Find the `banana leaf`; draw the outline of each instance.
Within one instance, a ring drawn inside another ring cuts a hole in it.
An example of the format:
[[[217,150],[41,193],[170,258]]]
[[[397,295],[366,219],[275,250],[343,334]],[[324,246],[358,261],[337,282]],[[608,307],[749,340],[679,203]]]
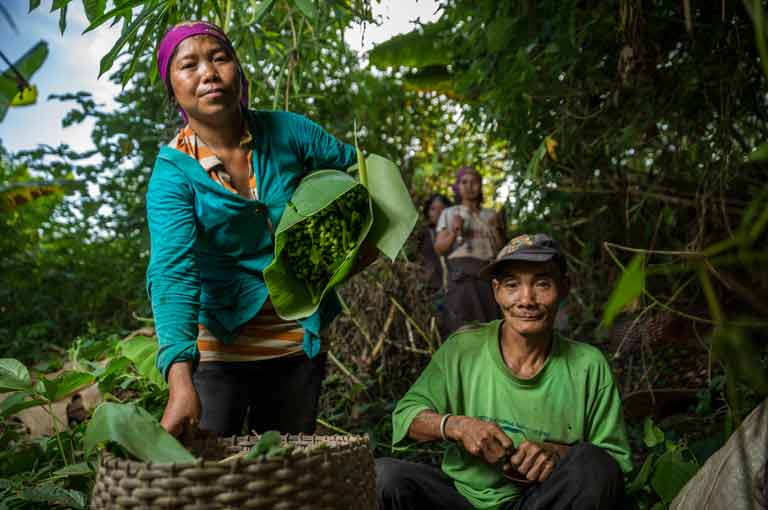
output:
[[[304,318],[313,314],[328,291],[340,283],[347,277],[354,266],[359,249],[371,228],[373,213],[370,199],[359,238],[344,260],[337,268],[319,294],[313,295],[306,282],[297,277],[284,252],[286,245],[287,232],[307,218],[329,206],[346,193],[361,184],[351,176],[343,172],[335,170],[321,170],[308,175],[297,187],[282,216],[275,234],[275,256],[264,272],[264,279],[269,291],[271,300],[277,314],[284,319],[289,320]]]
[[[418,216],[397,165],[379,155],[371,155],[365,160],[367,189],[369,194],[369,215],[364,219],[361,234],[355,245],[329,279],[322,291],[313,296],[305,282],[297,277],[283,252],[286,245],[286,231],[307,218],[329,206],[347,192],[363,184],[349,174],[335,170],[319,170],[304,178],[295,191],[284,212],[275,233],[275,256],[264,272],[264,278],[276,313],[285,320],[294,320],[308,317],[314,313],[325,295],[348,277],[355,264],[360,247],[366,239],[393,261],[414,229]]]

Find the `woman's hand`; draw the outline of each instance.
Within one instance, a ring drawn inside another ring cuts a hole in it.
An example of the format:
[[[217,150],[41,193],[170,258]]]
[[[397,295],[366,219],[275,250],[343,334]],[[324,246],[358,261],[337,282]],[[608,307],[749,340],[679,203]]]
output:
[[[455,234],[459,234],[462,232],[464,224],[464,218],[459,214],[455,214],[452,219],[451,225],[452,229]]]
[[[196,427],[200,420],[201,414],[201,402],[192,382],[192,362],[179,362],[171,365],[168,375],[169,396],[160,425],[173,436],[180,436],[188,426]]]
[[[447,419],[445,426],[446,437],[461,442],[466,451],[475,456],[482,457],[488,464],[494,464],[506,456],[508,449],[513,446],[511,439],[494,423],[466,416],[452,416]]]

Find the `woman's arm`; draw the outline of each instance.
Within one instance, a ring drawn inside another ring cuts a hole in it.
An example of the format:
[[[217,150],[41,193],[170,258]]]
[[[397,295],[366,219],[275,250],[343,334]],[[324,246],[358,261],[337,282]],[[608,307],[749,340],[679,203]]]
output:
[[[306,170],[329,169],[346,170],[357,162],[356,149],[351,145],[343,142],[333,136],[315,122],[301,115],[290,113],[285,113],[288,123],[293,145],[304,163]]]
[[[159,345],[157,365],[167,379],[170,365],[180,361],[193,361],[197,355],[196,344],[200,289],[200,278],[196,252],[197,226],[193,203],[193,192],[190,185],[180,170],[169,162],[158,159],[151,178],[147,195],[147,215],[151,242],[150,261],[147,273],[147,286],[152,305]]]
[[[437,234],[434,245],[435,252],[440,256],[446,256],[451,250],[451,248],[461,233],[463,226],[463,219],[460,214],[452,214],[449,226],[449,208],[442,212],[438,221]]]

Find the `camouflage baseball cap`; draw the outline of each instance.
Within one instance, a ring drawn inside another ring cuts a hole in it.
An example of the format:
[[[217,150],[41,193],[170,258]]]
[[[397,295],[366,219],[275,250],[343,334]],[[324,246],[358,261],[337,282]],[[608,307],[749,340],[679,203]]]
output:
[[[534,234],[526,234],[518,236],[509,241],[498,253],[496,259],[481,270],[479,276],[484,279],[492,279],[495,275],[500,265],[505,262],[510,261],[522,261],[545,262],[552,260],[556,261],[559,265],[562,273],[564,276],[566,271],[565,260],[560,249],[559,243],[549,236],[541,233]]]

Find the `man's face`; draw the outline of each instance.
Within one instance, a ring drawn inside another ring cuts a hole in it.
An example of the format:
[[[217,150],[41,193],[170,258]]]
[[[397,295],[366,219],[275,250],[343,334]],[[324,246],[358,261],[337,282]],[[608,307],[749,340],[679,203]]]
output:
[[[568,292],[568,280],[561,276],[557,267],[553,262],[510,261],[502,265],[498,276],[492,282],[495,298],[501,308],[505,320],[509,327],[524,336],[536,336],[550,333],[553,328],[559,302]]]

